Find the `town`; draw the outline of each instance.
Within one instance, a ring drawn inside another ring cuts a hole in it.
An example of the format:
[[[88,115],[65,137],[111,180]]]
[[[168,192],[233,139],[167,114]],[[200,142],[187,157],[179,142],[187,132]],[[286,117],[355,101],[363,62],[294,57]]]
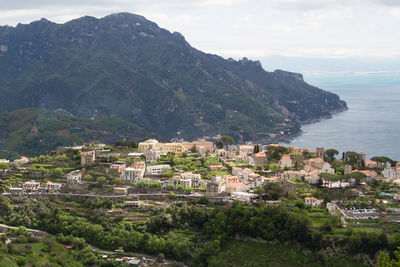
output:
[[[314,150],[308,148],[286,147],[276,144],[263,145],[250,143],[237,145],[231,136],[219,136],[210,141],[202,140],[187,142],[181,140],[165,143],[152,139],[137,143],[133,141],[119,140],[113,145],[90,143],[79,146],[59,147],[48,155],[31,158],[22,157],[13,161],[0,159],[1,192],[4,197],[15,199],[26,197],[33,199],[47,198],[58,203],[60,208],[69,213],[79,213],[79,207],[74,207],[74,200],[85,199],[101,202],[112,201],[104,211],[107,217],[141,225],[150,222],[152,209],[164,209],[178,205],[202,207],[211,206],[217,207],[230,206],[237,201],[247,205],[262,203],[268,206],[301,207],[305,209],[313,227],[327,229],[341,235],[350,230],[359,232],[364,229],[368,232],[385,233],[394,237],[399,229],[396,223],[400,222],[400,163],[383,156],[367,159],[366,153],[349,151],[339,155],[338,151],[332,148],[318,147]],[[151,257],[127,257],[121,249],[100,255],[106,259],[114,255],[114,260],[123,261],[132,265],[152,265]],[[7,221],[0,216],[1,223]]]

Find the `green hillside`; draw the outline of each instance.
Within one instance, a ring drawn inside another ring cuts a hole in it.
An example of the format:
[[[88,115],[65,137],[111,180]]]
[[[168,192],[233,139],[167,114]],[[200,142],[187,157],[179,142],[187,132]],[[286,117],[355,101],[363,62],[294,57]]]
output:
[[[140,16],[127,13],[119,13],[100,18],[84,17],[60,25],[43,19],[26,25],[20,24],[15,27],[4,26],[0,28],[0,106],[3,111],[11,111],[29,108],[41,108],[52,111],[62,109],[77,117],[95,120],[114,117],[143,129],[148,129],[166,140],[178,136],[190,139],[206,135],[227,134],[234,136],[238,141],[255,140],[267,140],[276,135],[284,136],[299,133],[300,123],[330,116],[333,112],[346,109],[346,103],[336,95],[319,89],[304,82],[302,75],[283,71],[266,72],[258,61],[225,59],[216,55],[206,54],[190,46],[179,33],[171,33]]]

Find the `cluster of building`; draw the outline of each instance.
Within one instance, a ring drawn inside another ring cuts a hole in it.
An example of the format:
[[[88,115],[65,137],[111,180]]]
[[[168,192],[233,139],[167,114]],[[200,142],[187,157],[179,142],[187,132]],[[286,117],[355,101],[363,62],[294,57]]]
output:
[[[23,182],[21,187],[13,187],[9,188],[9,192],[12,194],[24,194],[22,193],[28,194],[43,193],[56,192],[60,191],[62,185],[59,183],[54,183],[49,181],[42,185],[41,183],[33,180]]]

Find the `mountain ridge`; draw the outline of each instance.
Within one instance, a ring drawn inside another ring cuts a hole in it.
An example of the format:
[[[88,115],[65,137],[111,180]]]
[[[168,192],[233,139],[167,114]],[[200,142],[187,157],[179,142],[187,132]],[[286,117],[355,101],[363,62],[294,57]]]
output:
[[[3,111],[12,112],[19,109],[36,108],[51,110],[63,109],[78,117],[98,120],[105,117],[112,116],[152,131],[157,136],[163,139],[178,137],[192,139],[206,135],[227,134],[234,136],[238,141],[261,140],[270,140],[272,136],[285,136],[299,134],[301,123],[331,116],[334,112],[346,109],[346,103],[334,94],[304,83],[302,75],[278,70],[266,72],[259,61],[225,59],[219,56],[205,53],[192,47],[180,33],[165,30],[142,16],[129,13],[115,13],[99,19],[87,16],[59,24],[43,19],[27,24],[19,24],[15,27],[0,26],[0,68],[4,70],[0,76],[0,104]]]

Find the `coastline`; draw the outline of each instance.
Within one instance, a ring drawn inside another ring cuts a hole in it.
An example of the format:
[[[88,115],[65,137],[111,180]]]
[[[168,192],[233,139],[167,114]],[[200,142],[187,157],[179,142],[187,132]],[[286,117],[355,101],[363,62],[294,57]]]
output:
[[[337,109],[332,111],[330,115],[324,116],[319,117],[321,118],[305,121],[301,121],[300,123],[301,127],[299,133],[293,134],[288,135],[288,134],[282,136],[278,136],[275,140],[271,140],[270,143],[276,143],[289,145],[291,143],[295,140],[295,138],[303,134],[304,133],[303,128],[302,126],[311,124],[315,124],[325,120],[333,119],[333,115],[341,113],[349,110],[349,109],[346,105],[346,108]]]

